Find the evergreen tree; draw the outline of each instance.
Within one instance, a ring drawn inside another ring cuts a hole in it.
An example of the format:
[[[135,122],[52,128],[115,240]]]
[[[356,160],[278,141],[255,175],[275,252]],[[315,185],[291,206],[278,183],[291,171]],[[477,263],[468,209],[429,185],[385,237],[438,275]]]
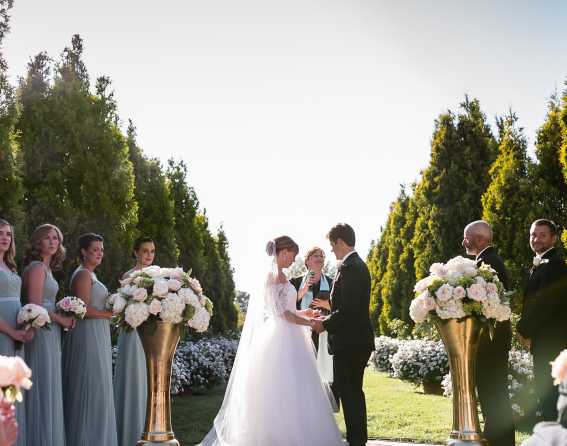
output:
[[[15,121],[17,117],[17,113],[14,89],[9,82],[7,72],[7,64],[3,56],[2,45],[5,36],[9,29],[9,11],[13,5],[13,0],[0,0],[0,217],[7,219],[17,227],[18,235],[23,221],[21,210],[22,191],[20,174],[17,163],[18,149],[15,136]]]
[[[191,270],[193,275],[201,281],[206,268],[205,251],[203,235],[197,221],[199,202],[196,194],[193,188],[188,185],[187,180],[188,170],[186,164],[182,161],[176,162],[170,159],[168,162],[167,177],[169,182],[171,197],[174,205],[174,227],[175,237],[179,250],[179,264],[186,270]]]
[[[130,120],[127,132],[127,143],[129,150],[129,158],[133,165],[135,177],[135,199],[139,205],[137,232],[139,236],[150,236],[155,242],[157,247],[155,263],[162,266],[173,266],[177,264],[178,251],[175,236],[175,229],[174,207],[169,188],[169,183],[158,159],[149,159],[145,157],[136,141],[136,129]]]
[[[522,129],[517,126],[517,116],[511,111],[506,117],[498,119],[499,137],[499,144],[498,155],[490,170],[491,182],[482,198],[483,208],[483,218],[492,225],[494,236],[494,243],[505,262],[509,272],[511,285],[513,290],[523,289],[522,284],[526,276],[526,265],[530,264],[531,254],[528,237],[530,224],[534,217],[532,186],[528,177],[529,161],[527,155],[527,142]]]
[[[366,261],[371,277],[370,307],[369,305],[371,323],[377,335],[384,334],[381,329],[379,320],[383,305],[382,296],[382,279],[385,273],[387,264],[387,250],[385,247],[385,235],[388,230],[389,217],[386,226],[380,229],[380,234],[378,239],[372,242]]]
[[[220,275],[222,279],[222,298],[219,306],[218,311],[222,311],[225,316],[226,325],[226,329],[231,330],[235,330],[238,322],[238,312],[235,304],[236,294],[236,289],[233,275],[234,272],[228,251],[229,243],[223,228],[221,227],[216,234],[216,243],[220,261]]]
[[[548,105],[548,111],[545,122],[537,131],[535,150],[537,162],[530,171],[530,179],[531,189],[535,196],[534,203],[534,218],[550,218],[558,224],[560,230],[565,230],[567,226],[567,183],[563,175],[563,170],[560,159],[562,140],[561,103],[557,95],[552,95]]]
[[[429,166],[422,173],[422,178],[415,191],[416,221],[412,244],[415,258],[415,271],[418,280],[427,275],[430,265],[435,262],[443,262],[454,256],[462,253],[462,231],[466,224],[481,217],[482,213],[481,197],[489,182],[488,169],[495,157],[496,149],[495,141],[477,99],[470,101],[467,96],[460,107],[461,112],[457,117],[450,111],[440,116],[436,122],[432,142],[432,151]]]

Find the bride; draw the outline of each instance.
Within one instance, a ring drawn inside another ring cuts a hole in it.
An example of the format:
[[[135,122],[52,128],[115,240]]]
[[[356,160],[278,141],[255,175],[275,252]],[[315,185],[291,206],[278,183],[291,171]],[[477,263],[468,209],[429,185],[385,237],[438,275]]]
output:
[[[214,421],[213,427],[202,442],[201,446],[334,446],[344,445],[333,415],[329,391],[322,382],[318,373],[312,340],[308,328],[311,324],[312,309],[296,311],[297,292],[282,271],[293,263],[299,249],[297,244],[288,236],[281,236],[267,243],[267,252],[272,258],[272,270],[266,278],[264,297],[251,297],[236,357],[222,405]]]

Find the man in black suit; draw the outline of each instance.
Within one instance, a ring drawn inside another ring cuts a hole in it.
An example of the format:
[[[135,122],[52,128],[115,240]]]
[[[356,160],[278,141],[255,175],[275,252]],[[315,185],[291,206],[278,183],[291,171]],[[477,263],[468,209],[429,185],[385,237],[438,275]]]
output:
[[[524,302],[521,318],[517,326],[522,341],[530,348],[534,362],[534,378],[536,390],[544,421],[556,421],[558,391],[553,383],[550,364],[561,351],[567,347],[567,265],[554,247],[557,241],[557,227],[552,221],[545,219],[539,219],[532,224],[530,230],[530,246],[536,255],[533,260],[533,264],[524,295]]]
[[[512,334],[510,320],[496,323],[493,339],[490,338],[488,329],[483,330],[477,354],[476,371],[476,379],[478,396],[484,420],[484,436],[491,446],[515,446],[515,433],[512,410],[508,392],[508,356],[511,346]],[[505,289],[509,287],[505,264],[492,246],[493,234],[490,225],[483,221],[475,221],[466,226],[462,244],[467,254],[476,257],[477,267],[484,263],[492,267],[496,272]]]
[[[342,403],[345,419],[347,440],[350,446],[364,446],[367,440],[367,422],[365,396],[362,389],[364,371],[374,347],[374,337],[370,322],[369,311],[370,289],[370,276],[367,266],[354,249],[355,243],[355,232],[349,225],[342,223],[333,227],[327,235],[333,252],[341,263],[332,286],[331,297],[331,313],[328,317],[315,320],[313,329],[319,332],[327,330],[329,334],[329,350],[333,356],[333,368],[335,389]]]

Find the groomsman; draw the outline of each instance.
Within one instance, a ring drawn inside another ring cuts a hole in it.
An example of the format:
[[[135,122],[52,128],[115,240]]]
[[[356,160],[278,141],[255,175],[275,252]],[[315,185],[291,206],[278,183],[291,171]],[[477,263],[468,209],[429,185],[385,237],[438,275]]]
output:
[[[477,355],[476,372],[477,391],[484,420],[484,436],[491,446],[515,446],[515,433],[512,410],[508,392],[508,356],[511,346],[512,333],[510,321],[496,322],[493,339],[491,339],[487,329],[483,330]],[[493,235],[490,225],[484,221],[475,221],[465,227],[462,245],[466,250],[467,254],[476,257],[477,267],[484,263],[492,267],[496,272],[505,289],[509,287],[507,273],[504,263],[492,245]]]
[[[530,246],[536,255],[533,260],[533,264],[525,291],[522,314],[517,329],[525,345],[529,347],[533,357],[536,392],[542,412],[544,421],[556,421],[558,415],[556,405],[558,397],[558,391],[552,380],[550,363],[563,349],[567,348],[567,265],[555,248],[557,240],[557,227],[551,220],[540,219],[533,222],[530,229]]]

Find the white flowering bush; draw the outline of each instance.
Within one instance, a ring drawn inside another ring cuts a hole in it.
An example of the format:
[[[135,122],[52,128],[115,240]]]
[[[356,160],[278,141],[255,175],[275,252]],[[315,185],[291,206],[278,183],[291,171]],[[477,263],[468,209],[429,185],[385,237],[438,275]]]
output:
[[[238,339],[233,337],[217,337],[214,338],[183,342],[177,349],[173,362],[172,370],[171,393],[176,394],[188,391],[198,393],[217,385],[227,382],[234,362],[238,345]]]
[[[121,288],[107,299],[107,306],[114,313],[116,325],[127,330],[135,329],[143,323],[147,321],[151,322],[159,320],[176,324],[184,323],[189,327],[199,333],[207,330],[212,315],[213,303],[204,295],[200,283],[180,268],[163,268],[153,265],[134,272],[127,278],[121,281]]]
[[[534,378],[532,357],[528,352],[520,350],[512,349],[509,353],[508,391],[511,404],[516,420],[519,420],[529,414],[530,410],[534,407],[535,393],[533,382]],[[443,378],[442,385],[444,397],[452,397],[452,385],[451,374],[449,373]]]
[[[385,336],[375,337],[375,350],[370,361],[376,370],[390,373],[392,376],[393,372],[391,361],[393,356],[398,350],[400,343],[404,342],[397,339]]]
[[[410,304],[410,315],[417,324],[423,322],[430,316],[437,317],[441,319],[460,319],[470,316],[476,316],[489,322],[502,321],[510,319],[511,311],[505,290],[497,275],[496,271],[486,264],[477,267],[475,261],[459,256],[449,260],[446,264],[436,263],[430,267],[430,275],[416,283],[414,290],[417,296]]]
[[[425,383],[440,383],[449,370],[448,357],[441,341],[416,340],[400,341],[398,351],[391,357],[391,364],[394,377],[419,385]]]

